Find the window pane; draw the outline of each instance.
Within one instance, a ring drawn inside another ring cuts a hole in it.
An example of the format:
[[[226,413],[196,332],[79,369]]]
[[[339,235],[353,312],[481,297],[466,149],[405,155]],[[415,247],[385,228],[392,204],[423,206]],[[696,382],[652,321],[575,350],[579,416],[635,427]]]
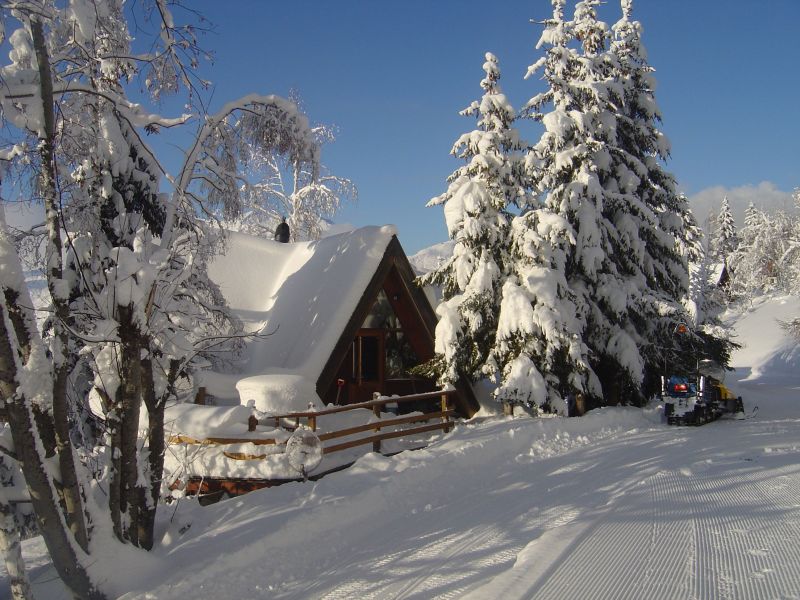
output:
[[[391,330],[386,332],[385,345],[385,355],[386,359],[385,372],[386,378],[400,378],[409,377],[409,369],[419,363],[418,359],[407,339],[400,330]]]
[[[379,377],[379,347],[378,338],[374,337],[361,337],[361,371],[362,381],[376,381]]]
[[[362,327],[367,328],[381,329],[388,328],[399,328],[400,324],[392,308],[388,298],[382,289],[378,295],[374,304],[370,312],[367,316]]]

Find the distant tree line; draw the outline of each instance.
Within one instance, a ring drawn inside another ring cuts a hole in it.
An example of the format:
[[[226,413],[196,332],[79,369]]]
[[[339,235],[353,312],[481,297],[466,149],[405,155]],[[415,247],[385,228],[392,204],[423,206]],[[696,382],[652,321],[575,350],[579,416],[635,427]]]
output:
[[[768,294],[800,295],[800,217],[798,211],[778,210],[770,211],[756,207],[752,201],[746,209],[743,226],[737,229],[728,201],[724,198],[717,214],[710,220],[711,226],[706,250],[697,263],[714,279],[708,282],[712,287],[708,295],[713,298],[716,293],[716,303],[730,306],[747,305],[760,296]],[[799,332],[800,320],[796,319],[786,325],[795,333]],[[800,190],[794,192],[795,203],[800,209]]]

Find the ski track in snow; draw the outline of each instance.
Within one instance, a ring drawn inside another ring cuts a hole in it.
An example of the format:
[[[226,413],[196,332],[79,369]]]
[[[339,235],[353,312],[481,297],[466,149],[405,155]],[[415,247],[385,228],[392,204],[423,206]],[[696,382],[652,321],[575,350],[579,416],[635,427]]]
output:
[[[597,446],[568,453],[568,459],[578,461],[552,470],[549,476],[580,473],[581,455],[594,455],[608,445],[609,460],[615,455],[638,459],[624,468],[634,475],[609,486],[606,473],[598,469],[597,476],[579,477],[566,484],[565,495],[584,499],[573,509],[531,507],[532,499],[519,494],[503,506],[505,514],[518,514],[505,530],[498,526],[477,526],[465,532],[420,543],[413,551],[394,552],[366,563],[364,572],[385,574],[379,582],[361,576],[340,582],[322,598],[459,598],[472,589],[472,598],[768,598],[793,598],[800,589],[798,545],[798,467],[785,464],[787,457],[739,456],[698,460],[697,441],[713,456],[722,449],[707,445],[708,431],[688,429],[682,445],[675,444],[674,428],[638,433],[602,442]],[[447,514],[446,521],[463,522],[492,507],[489,501],[476,506],[468,496],[464,509]],[[730,444],[729,428],[738,424],[730,421],[711,425],[713,437]],[[479,589],[469,585],[494,574],[495,578]],[[667,462],[678,466],[664,469],[664,449],[669,451]],[[591,564],[591,577],[579,576]],[[447,568],[455,560],[457,568]]]
[[[558,558],[544,559],[541,550],[554,539],[533,540],[519,555],[537,556],[539,564],[526,560],[473,593],[470,598],[592,598],[596,599],[649,598],[800,598],[800,510],[798,490],[800,466],[770,459],[768,453],[757,458],[737,457],[731,460],[697,460],[696,444],[690,444],[672,455],[673,462],[684,466],[660,471],[613,493],[606,508],[583,512],[582,518],[563,531],[553,529],[549,538],[558,538]],[[628,442],[640,457],[659,446],[649,434],[633,436]],[[714,424],[716,437],[728,437],[720,427],[736,426],[732,421]],[[697,429],[686,432],[697,442],[704,433]]]
[[[497,598],[511,599],[592,598],[597,600],[694,598],[747,599],[800,597],[800,448],[788,441],[800,439],[800,420],[720,421],[698,428],[671,428],[641,419],[640,427],[606,431],[591,438],[550,433],[539,439],[524,439],[528,425],[519,421],[492,422],[474,427],[486,439],[470,434],[466,448],[438,451],[379,461],[387,476],[364,487],[355,483],[348,498],[325,494],[339,488],[333,478],[317,489],[316,503],[309,511],[285,514],[282,528],[303,530],[296,540],[282,535],[234,555],[216,568],[195,570],[192,582],[161,587],[151,598],[179,598],[192,589],[199,598],[221,597],[358,599]],[[217,586],[215,582],[232,563],[256,585]],[[352,524],[330,532],[324,525],[310,546],[307,539],[315,525],[339,518]],[[488,450],[487,444],[511,430],[507,455]],[[281,547],[281,555],[265,557],[257,549]],[[411,466],[392,472],[393,460],[410,460]]]

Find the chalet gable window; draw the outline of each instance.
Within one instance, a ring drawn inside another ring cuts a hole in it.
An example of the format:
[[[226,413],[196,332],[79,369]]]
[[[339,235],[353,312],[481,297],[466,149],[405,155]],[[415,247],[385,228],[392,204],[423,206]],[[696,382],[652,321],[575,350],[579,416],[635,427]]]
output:
[[[381,289],[371,310],[365,319],[360,333],[356,341],[360,345],[356,354],[359,358],[356,366],[361,368],[362,380],[367,378],[365,375],[374,373],[376,363],[383,362],[383,378],[388,379],[410,378],[409,369],[419,363],[419,359],[413,350],[408,340],[385,292]],[[375,337],[382,338],[382,343],[376,343]]]

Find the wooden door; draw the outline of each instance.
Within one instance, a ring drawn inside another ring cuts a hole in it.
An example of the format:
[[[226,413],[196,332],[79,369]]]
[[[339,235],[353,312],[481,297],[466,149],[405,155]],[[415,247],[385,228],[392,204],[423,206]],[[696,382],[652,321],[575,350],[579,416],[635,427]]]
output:
[[[379,329],[360,329],[354,339],[352,349],[352,374],[348,396],[348,403],[360,402],[371,400],[375,392],[383,392],[385,373],[384,331]]]

